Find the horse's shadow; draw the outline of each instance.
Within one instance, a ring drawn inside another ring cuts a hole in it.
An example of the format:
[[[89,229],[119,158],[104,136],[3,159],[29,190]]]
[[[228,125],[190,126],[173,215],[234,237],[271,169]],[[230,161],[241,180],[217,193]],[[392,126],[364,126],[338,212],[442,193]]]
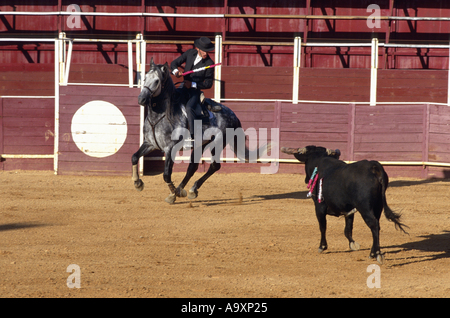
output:
[[[420,241],[410,242],[399,245],[387,246],[384,248],[393,249],[397,250],[387,252],[390,254],[395,254],[399,253],[403,251],[419,251],[431,253],[436,253],[432,255],[416,256],[404,258],[403,259],[399,257],[398,260],[405,260],[400,263],[392,266],[401,266],[410,264],[450,258],[450,231],[445,231],[438,234],[434,234],[422,235],[418,237],[425,238]]]
[[[404,187],[417,185],[435,183],[445,181],[449,181],[446,176],[446,178],[435,178],[419,180],[398,180],[390,181],[389,183],[389,187]]]
[[[13,223],[1,224],[0,227],[0,232],[12,230],[13,230],[23,229],[36,227],[49,226],[45,224],[33,223],[24,222],[22,223]]]
[[[306,195],[307,195],[308,191],[295,191],[288,193],[271,194],[265,195],[254,195],[245,197],[239,194],[238,198],[218,199],[210,199],[212,200],[203,199],[192,201],[192,203],[196,202],[202,204],[206,206],[225,205],[250,205],[258,203],[267,200],[279,200],[292,199],[303,200],[308,199]]]
[[[307,196],[308,191],[292,191],[294,192],[284,193],[275,194],[261,195],[254,195],[250,198],[258,198],[262,200],[275,200],[292,199],[296,199],[303,200],[308,199]]]

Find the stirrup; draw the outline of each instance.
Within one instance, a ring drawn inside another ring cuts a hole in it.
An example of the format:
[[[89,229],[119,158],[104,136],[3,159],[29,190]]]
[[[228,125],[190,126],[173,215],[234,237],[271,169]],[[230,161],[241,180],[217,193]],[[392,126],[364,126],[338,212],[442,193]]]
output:
[[[201,92],[200,95],[200,104],[202,105],[204,103],[205,97],[203,92]]]

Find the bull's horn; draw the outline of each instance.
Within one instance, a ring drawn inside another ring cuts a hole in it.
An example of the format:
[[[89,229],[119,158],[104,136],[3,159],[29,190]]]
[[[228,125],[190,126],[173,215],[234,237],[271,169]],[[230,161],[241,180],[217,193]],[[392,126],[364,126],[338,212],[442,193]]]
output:
[[[295,148],[281,147],[281,151],[284,153],[289,154],[297,154],[295,153],[304,154],[306,152],[306,148]]]
[[[328,156],[335,155],[340,155],[340,150],[338,149],[335,150],[329,149],[327,147],[326,152]]]
[[[281,147],[281,152],[288,154],[293,154],[298,152],[298,149],[296,148]]]

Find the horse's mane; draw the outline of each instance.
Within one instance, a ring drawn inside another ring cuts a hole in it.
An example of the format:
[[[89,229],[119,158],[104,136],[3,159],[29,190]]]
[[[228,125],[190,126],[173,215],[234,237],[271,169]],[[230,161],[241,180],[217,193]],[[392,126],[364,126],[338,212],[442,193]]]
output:
[[[167,69],[166,74],[164,74],[165,77],[164,90],[162,94],[165,96],[164,104],[165,102],[165,111],[167,119],[168,119],[172,126],[174,126],[175,122],[175,115],[178,111],[180,107],[179,103],[175,102],[174,94],[175,92],[175,86],[170,75],[169,71]]]
[[[175,126],[176,118],[175,119],[176,114],[180,112],[180,107],[179,98],[174,96],[175,92],[175,86],[170,75],[170,70],[168,64],[166,63],[162,67],[158,67],[162,68],[163,82],[163,87],[160,95],[155,98],[155,102],[160,105],[158,108],[165,111],[165,114],[170,123],[173,127]]]

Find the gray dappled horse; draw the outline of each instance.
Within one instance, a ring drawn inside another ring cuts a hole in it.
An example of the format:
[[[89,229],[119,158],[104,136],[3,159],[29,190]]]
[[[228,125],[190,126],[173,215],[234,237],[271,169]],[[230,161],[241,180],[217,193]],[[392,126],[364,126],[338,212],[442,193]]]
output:
[[[202,135],[206,139],[193,146],[197,149],[192,151],[186,175],[176,189],[173,183],[171,177],[176,152],[182,147],[182,139],[188,137],[189,133],[187,129],[187,119],[182,109],[180,99],[175,92],[175,87],[170,75],[170,70],[167,62],[163,65],[154,63],[152,57],[149,71],[146,75],[143,89],[138,98],[138,104],[147,107],[147,115],[144,125],[144,141],[140,148],[132,157],[133,172],[132,179],[137,190],[141,191],[145,185],[139,177],[137,165],[140,157],[158,149],[165,153],[165,163],[163,177],[169,188],[171,193],[164,201],[173,204],[177,197],[187,197],[193,199],[197,197],[198,190],[209,177],[221,168],[220,154],[229,142],[232,149],[239,159],[248,161],[249,157],[260,158],[245,146],[243,154],[238,144],[236,135],[232,138],[227,138],[227,132],[241,128],[241,124],[234,112],[224,105],[220,105],[222,109],[220,112],[210,113],[209,124],[202,124]],[[188,194],[184,188],[198,168],[202,153],[209,145],[213,159],[207,172],[194,183]],[[260,154],[266,147],[256,150]],[[206,130],[209,134],[204,134]]]

